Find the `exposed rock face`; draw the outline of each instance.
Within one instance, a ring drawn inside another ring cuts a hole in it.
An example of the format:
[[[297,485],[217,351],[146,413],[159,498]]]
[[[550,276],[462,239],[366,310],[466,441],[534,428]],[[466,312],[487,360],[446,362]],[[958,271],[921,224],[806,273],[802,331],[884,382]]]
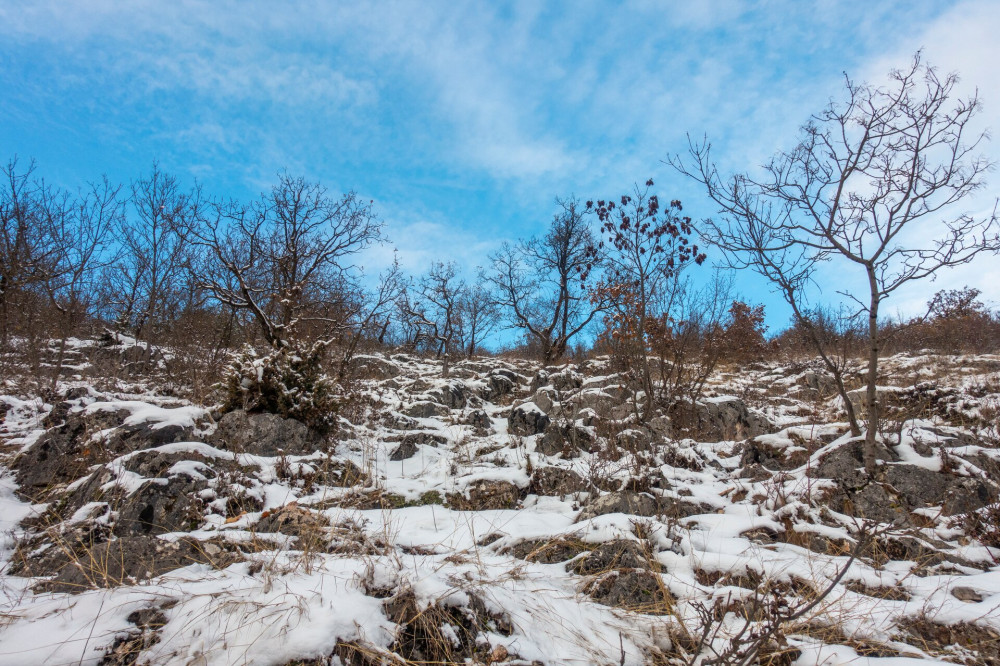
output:
[[[543,433],[550,424],[550,418],[535,403],[529,402],[517,406],[512,409],[509,419],[509,429],[511,433],[524,436],[529,436]]]
[[[465,407],[468,401],[469,392],[467,387],[462,381],[453,381],[444,387],[440,387],[428,392],[428,395],[433,401],[450,409],[461,409]]]
[[[197,498],[197,493],[207,487],[203,481],[189,478],[184,475],[177,475],[164,479],[157,479],[146,483],[138,490],[123,500],[119,509],[119,516],[114,529],[115,534],[122,536],[132,536],[155,535],[196,529],[203,522],[202,503]]]
[[[450,412],[450,408],[444,405],[428,400],[414,402],[403,411],[405,415],[416,418],[430,418],[447,416]]]
[[[390,379],[399,376],[402,370],[398,364],[388,359],[378,356],[370,355],[354,356],[354,374],[361,376],[365,376],[383,380]]]
[[[299,421],[268,413],[248,414],[242,410],[235,410],[224,415],[210,441],[220,448],[236,452],[265,456],[276,456],[282,453],[300,455],[326,450],[326,443],[323,436]]]
[[[942,514],[947,516],[979,509],[995,500],[998,494],[996,485],[984,478],[958,476],[948,471],[937,471],[916,465],[895,462],[896,454],[879,444],[876,457],[888,463],[883,466],[881,478],[871,481],[865,472],[863,459],[864,443],[862,439],[851,439],[824,455],[817,466],[809,472],[811,476],[835,480],[840,490],[828,496],[828,500],[835,509],[855,516],[876,519],[884,522],[907,521],[909,512],[926,507],[942,506]]]
[[[657,497],[649,493],[632,490],[622,490],[613,492],[591,499],[577,518],[577,522],[612,513],[621,513],[645,517],[664,515],[676,518],[682,518],[713,511],[711,507],[684,499],[671,497]]]
[[[584,557],[574,561],[570,567],[575,573],[586,575],[598,574],[614,569],[646,569],[654,571],[660,571],[661,567],[656,559],[636,541],[624,540],[611,540],[603,543],[598,546],[590,553]]]
[[[645,493],[639,493],[627,491],[609,493],[592,499],[577,518],[578,521],[586,520],[602,515],[613,513],[621,513],[645,517],[657,515],[660,511],[660,504],[655,496]]]
[[[697,403],[693,415],[690,411],[690,405],[678,405],[673,413],[675,424],[679,422],[697,435],[699,439],[708,441],[739,440],[773,432],[778,429],[764,415],[749,409],[741,399],[732,397],[710,399]]]
[[[547,455],[555,455],[562,454],[567,458],[572,458],[578,456],[581,450],[590,450],[595,440],[593,435],[587,428],[574,423],[563,423],[555,423],[544,429],[544,436],[538,443],[537,450]]]
[[[23,573],[36,576],[49,575],[54,577],[39,584],[40,588],[47,591],[76,593],[97,587],[113,587],[125,584],[134,584],[195,563],[209,564],[216,568],[223,568],[243,558],[229,549],[187,538],[169,542],[149,535],[115,539],[73,550],[56,549],[49,557],[33,558]]]
[[[467,489],[467,494],[455,493],[447,495],[447,504],[451,509],[466,511],[512,509],[518,505],[521,497],[521,490],[512,483],[505,481],[495,481],[485,480],[473,483]]]
[[[586,490],[588,486],[587,482],[578,474],[572,470],[553,466],[537,468],[533,473],[531,483],[529,487],[529,492],[540,495],[562,496]]]
[[[25,452],[16,458],[12,465],[22,494],[35,495],[58,484],[67,483],[85,475],[92,465],[103,463],[125,453],[190,439],[194,431],[175,425],[158,426],[150,423],[120,426],[130,413],[123,411],[98,411],[91,413],[81,412],[66,412],[63,422],[53,427]]]

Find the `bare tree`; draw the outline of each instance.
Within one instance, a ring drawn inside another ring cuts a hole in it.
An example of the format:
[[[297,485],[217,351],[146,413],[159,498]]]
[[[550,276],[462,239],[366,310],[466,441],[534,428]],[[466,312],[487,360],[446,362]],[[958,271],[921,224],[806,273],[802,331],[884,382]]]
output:
[[[878,414],[877,377],[880,340],[878,321],[881,302],[907,283],[933,276],[939,269],[966,263],[983,251],[1000,251],[996,206],[984,217],[955,211],[958,204],[985,186],[984,177],[991,164],[976,152],[986,134],[967,136],[970,123],[982,106],[976,96],[953,99],[957,75],[939,76],[935,69],[922,63],[919,52],[906,70],[891,71],[888,88],[846,81],[846,100],[831,103],[802,128],[802,138],[791,151],[778,153],[765,167],[761,178],[742,173],[723,181],[711,159],[709,143],[690,144],[694,165],[690,170],[675,156],[669,161],[682,172],[701,182],[719,207],[721,219],[708,225],[707,237],[725,251],[732,266],[753,268],[776,285],[802,322],[806,292],[819,263],[834,260],[854,268],[868,286],[865,296],[841,291],[867,319],[868,361],[865,404],[867,421],[865,469],[874,474]]]
[[[51,261],[44,277],[45,291],[56,314],[59,350],[53,366],[51,384],[54,389],[62,372],[68,338],[74,333],[77,327],[92,311],[101,269],[114,260],[113,250],[110,246],[110,234],[122,217],[122,203],[119,197],[120,186],[113,185],[105,178],[101,183],[92,185],[90,191],[74,199],[65,194],[50,194],[44,197],[43,205],[47,224],[54,241]]]
[[[479,268],[476,281],[466,287],[465,291],[459,301],[460,333],[463,348],[468,357],[473,357],[480,349],[484,340],[496,329],[500,322],[501,313],[496,304],[496,298],[490,288],[490,284],[480,268]]]
[[[443,375],[448,377],[450,360],[455,344],[461,338],[461,306],[466,294],[466,283],[459,277],[455,262],[434,262],[426,274],[409,287],[399,302],[399,308],[408,323],[415,331],[416,337],[413,343],[418,344],[421,338],[427,342],[437,358],[444,358]]]
[[[131,183],[130,216],[121,218],[116,230],[122,252],[108,273],[108,288],[113,317],[120,328],[141,339],[151,337],[149,329],[163,328],[182,311],[185,299],[190,293],[185,281],[192,248],[182,240],[181,231],[191,226],[201,213],[201,197],[198,188],[183,192],[175,178],[163,173],[155,162],[150,174]]]
[[[563,210],[554,217],[546,236],[512,244],[505,244],[491,257],[493,270],[486,275],[496,295],[496,304],[509,316],[512,327],[521,330],[541,347],[543,363],[550,364],[560,359],[566,351],[569,341],[586,328],[608,306],[605,299],[592,300],[588,296],[587,281],[592,271],[600,267],[600,259],[594,250],[596,244],[586,216],[576,200],[557,201]]]
[[[308,329],[316,329],[318,337],[331,340],[355,330],[362,307],[355,295],[365,292],[359,283],[360,275],[350,259],[369,246],[382,241],[382,223],[372,211],[372,202],[359,199],[352,191],[339,199],[330,197],[323,186],[282,173],[275,188],[248,206],[238,202],[217,203],[203,224],[188,224],[184,233],[189,241],[206,248],[211,256],[200,284],[224,305],[251,313],[268,344],[277,349],[285,346]]]
[[[47,200],[51,195],[43,182],[34,177],[35,163],[31,161],[22,171],[15,156],[0,170],[3,180],[0,196],[0,351],[6,352],[13,333],[23,316],[36,310],[32,305],[32,299],[41,296],[39,289],[46,275],[50,274],[58,247],[49,215]]]
[[[587,202],[587,209],[595,211],[602,224],[601,230],[606,236],[611,247],[605,259],[607,268],[604,289],[617,296],[612,301],[617,312],[622,341],[639,373],[645,395],[641,420],[651,417],[656,393],[649,357],[649,324],[657,302],[661,304],[660,312],[670,313],[670,299],[679,294],[677,278],[687,265],[703,263],[706,257],[689,239],[693,232],[691,218],[681,215],[681,201],[673,200],[666,209],[662,209],[657,195],[649,193],[654,184],[650,178],[643,187],[636,185],[632,193],[613,199]]]

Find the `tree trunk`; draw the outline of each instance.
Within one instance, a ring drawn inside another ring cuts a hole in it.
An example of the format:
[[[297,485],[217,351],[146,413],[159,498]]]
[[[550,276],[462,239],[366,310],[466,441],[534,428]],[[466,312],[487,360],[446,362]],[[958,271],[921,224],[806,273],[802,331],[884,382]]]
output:
[[[869,265],[868,270],[871,298],[869,308],[869,321],[868,325],[869,351],[865,405],[867,420],[867,429],[864,450],[864,457],[865,469],[869,476],[874,476],[877,465],[876,456],[876,444],[878,429],[879,407],[877,397],[877,376],[879,352],[878,324],[877,320],[879,303],[878,283],[873,268]]]

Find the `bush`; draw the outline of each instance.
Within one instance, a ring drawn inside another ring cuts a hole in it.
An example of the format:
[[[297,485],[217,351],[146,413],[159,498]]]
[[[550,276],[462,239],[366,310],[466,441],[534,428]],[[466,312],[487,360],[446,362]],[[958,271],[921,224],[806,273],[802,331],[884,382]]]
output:
[[[288,346],[260,357],[248,344],[232,363],[226,380],[226,398],[222,412],[243,409],[250,413],[272,413],[297,420],[318,431],[327,433],[335,426],[337,413],[342,401],[340,386],[326,374],[323,363],[327,346],[322,344],[315,344],[309,347]]]

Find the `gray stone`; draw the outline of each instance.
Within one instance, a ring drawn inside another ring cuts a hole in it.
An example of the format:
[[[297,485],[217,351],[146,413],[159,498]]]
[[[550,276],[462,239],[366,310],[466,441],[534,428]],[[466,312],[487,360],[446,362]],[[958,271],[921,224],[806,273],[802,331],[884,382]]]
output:
[[[533,403],[526,403],[513,408],[509,418],[509,431],[515,435],[529,436],[543,433],[550,424],[550,419],[548,415],[543,412]]]
[[[645,569],[655,571],[660,571],[661,567],[656,559],[638,542],[629,540],[617,539],[602,543],[586,556],[574,561],[569,567],[573,572],[583,575],[591,575],[605,572],[614,569]]]
[[[408,416],[416,418],[426,418],[443,417],[448,415],[450,410],[447,406],[428,400],[423,400],[412,403],[405,408],[404,413]]]
[[[446,386],[436,388],[428,392],[428,396],[435,402],[445,406],[449,409],[461,409],[465,407],[468,401],[468,390],[465,384],[459,381],[452,381]]]
[[[544,436],[538,441],[537,450],[546,455],[555,455],[562,454],[566,458],[578,457],[581,450],[589,450],[594,443],[595,439],[588,429],[575,423],[558,422],[545,429]]]
[[[539,495],[560,496],[587,490],[588,484],[581,476],[572,470],[554,466],[537,467],[532,475],[529,492]]]
[[[324,450],[328,447],[324,437],[301,422],[270,413],[248,414],[242,410],[235,410],[224,415],[210,441],[221,448],[236,452],[265,456],[275,456],[283,454],[302,455]]]
[[[738,440],[774,432],[778,429],[763,414],[749,409],[741,399],[733,397],[697,402],[692,410],[691,404],[679,403],[672,409],[671,416],[675,428],[688,431],[697,439],[707,441]]]
[[[660,504],[657,498],[647,493],[639,493],[628,491],[620,491],[607,494],[591,499],[578,517],[577,522],[583,521],[599,516],[614,513],[622,513],[631,515],[647,517],[654,516],[660,513]]]
[[[389,461],[401,461],[412,457],[418,452],[418,445],[411,441],[404,441],[398,446],[397,446],[389,456]]]
[[[195,563],[212,565],[217,568],[223,568],[242,559],[241,555],[219,545],[207,544],[191,539],[181,539],[172,543],[149,535],[121,538],[97,544],[88,544],[70,552],[56,547],[52,557],[29,563],[24,573],[31,576],[52,575],[52,579],[41,583],[36,587],[44,591],[77,593],[97,587],[112,587],[137,583]]]

